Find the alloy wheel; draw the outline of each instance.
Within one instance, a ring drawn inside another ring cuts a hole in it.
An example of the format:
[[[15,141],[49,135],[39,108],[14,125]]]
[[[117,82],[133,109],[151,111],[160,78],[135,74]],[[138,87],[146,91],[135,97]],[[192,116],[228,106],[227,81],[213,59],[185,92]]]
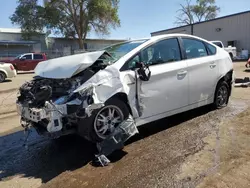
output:
[[[101,109],[97,114],[94,121],[94,129],[97,136],[103,139],[104,139],[112,133],[115,129],[124,119],[124,115],[121,109],[116,106],[112,105],[108,105]]]
[[[226,86],[224,85],[222,85],[219,89],[217,95],[216,102],[217,100],[217,106],[223,106],[227,104],[228,96],[228,90]]]

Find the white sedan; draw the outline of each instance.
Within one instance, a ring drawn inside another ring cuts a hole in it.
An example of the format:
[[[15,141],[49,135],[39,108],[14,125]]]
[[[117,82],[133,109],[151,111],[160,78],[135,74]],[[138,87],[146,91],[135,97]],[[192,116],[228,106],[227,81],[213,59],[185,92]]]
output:
[[[13,65],[12,64],[0,62],[0,83],[4,81],[5,81],[6,78],[11,78],[16,77],[17,74],[15,69]]]
[[[22,118],[23,125],[30,124],[36,128],[40,134],[62,135],[75,132],[94,142],[100,142],[114,133],[115,129],[121,125],[128,117],[132,117],[136,127],[159,119],[206,105],[213,104],[215,108],[221,108],[227,105],[231,93],[233,78],[233,65],[229,54],[224,50],[204,39],[190,35],[178,34],[171,34],[152,37],[148,39],[134,40],[121,43],[108,47],[100,51],[90,52],[50,60],[39,63],[35,70],[37,76],[29,83],[24,84],[20,89],[20,94],[17,101],[18,110]]]

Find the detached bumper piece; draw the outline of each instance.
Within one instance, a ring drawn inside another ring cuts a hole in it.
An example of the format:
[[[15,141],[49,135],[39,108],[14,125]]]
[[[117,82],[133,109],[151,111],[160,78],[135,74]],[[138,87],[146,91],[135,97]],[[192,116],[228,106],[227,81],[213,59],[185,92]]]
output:
[[[245,88],[250,87],[250,78],[248,77],[246,77],[243,79],[238,78],[235,80],[234,87],[244,87]]]
[[[95,162],[99,162],[97,163],[102,166],[107,166],[110,162],[107,157],[108,156],[116,150],[122,149],[124,146],[124,144],[129,138],[133,136],[137,133],[139,133],[134,121],[132,117],[131,116],[126,120],[124,121],[115,129],[114,133],[100,143],[97,143],[97,148],[99,153],[96,156],[95,154],[96,160]]]

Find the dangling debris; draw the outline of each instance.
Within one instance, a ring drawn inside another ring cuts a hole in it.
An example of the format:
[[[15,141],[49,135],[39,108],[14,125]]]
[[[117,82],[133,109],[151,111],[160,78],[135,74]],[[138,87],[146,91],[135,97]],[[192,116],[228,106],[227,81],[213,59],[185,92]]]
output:
[[[110,162],[107,157],[108,156],[116,150],[122,149],[124,147],[124,143],[131,137],[137,133],[139,133],[134,121],[132,117],[131,116],[126,120],[124,121],[117,127],[116,128],[112,135],[111,135],[100,143],[97,143],[97,148],[99,153],[96,155],[95,156],[98,163],[102,166],[107,166]]]
[[[250,85],[250,78],[248,77],[243,78],[245,79],[237,79],[239,78],[235,79],[235,82],[234,87],[249,87]]]

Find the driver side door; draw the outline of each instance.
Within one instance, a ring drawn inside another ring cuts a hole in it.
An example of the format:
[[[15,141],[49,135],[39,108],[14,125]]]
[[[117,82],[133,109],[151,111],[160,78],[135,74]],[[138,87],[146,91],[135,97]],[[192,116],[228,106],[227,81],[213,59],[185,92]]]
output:
[[[142,81],[140,80],[138,85],[139,89],[139,103],[141,107],[142,111],[141,119],[153,118],[155,116],[163,116],[169,112],[173,110],[177,110],[183,107],[188,106],[189,101],[188,92],[188,78],[187,65],[186,61],[182,61],[182,54],[180,48],[179,42],[177,38],[170,38],[158,42],[148,47],[140,52],[137,58],[141,62],[148,64],[151,72],[151,76],[149,81]]]

